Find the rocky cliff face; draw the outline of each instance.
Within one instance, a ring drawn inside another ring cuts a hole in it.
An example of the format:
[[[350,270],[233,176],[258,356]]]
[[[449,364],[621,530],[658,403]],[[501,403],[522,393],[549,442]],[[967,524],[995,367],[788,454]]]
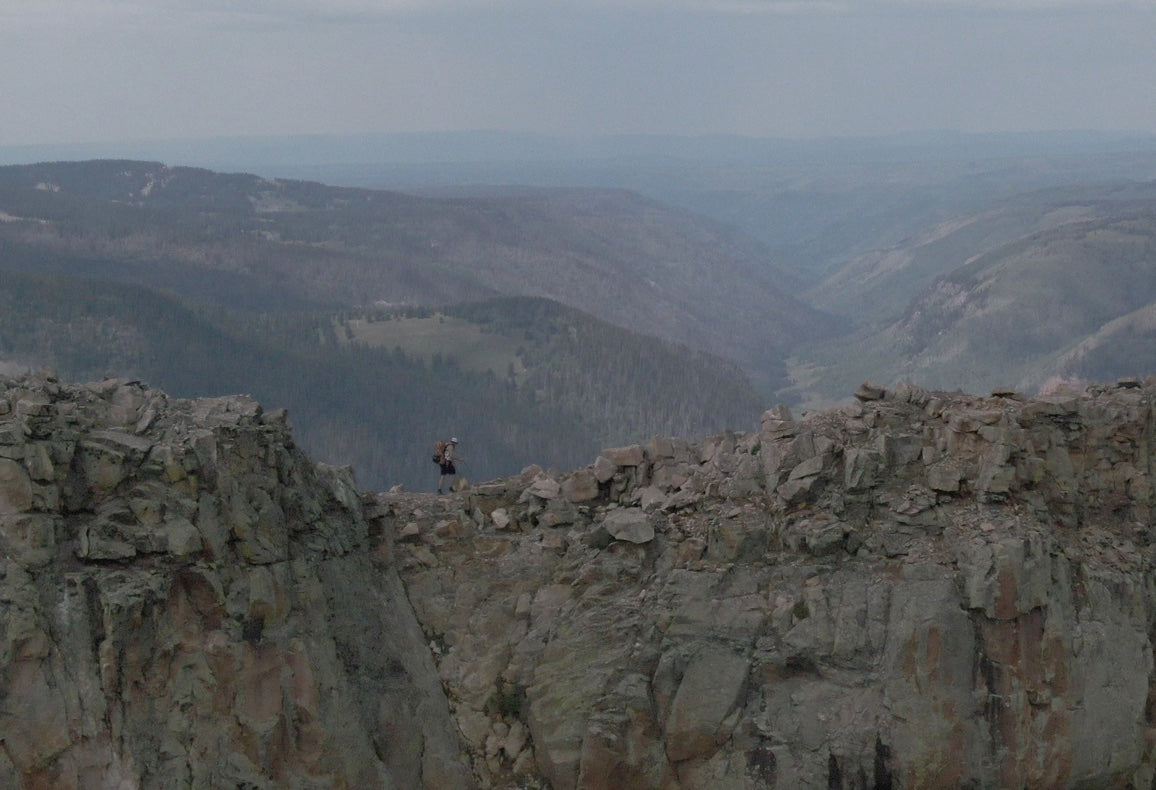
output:
[[[374,554],[359,499],[347,474],[315,467],[294,446],[283,414],[266,414],[248,398],[177,402],[137,384],[111,382],[69,387],[44,376],[0,383],[0,788],[464,787],[469,784],[454,728],[428,652],[394,570]]]
[[[587,468],[561,474],[539,469],[442,497],[402,493],[357,494],[349,474],[312,465],[294,446],[283,414],[267,413],[245,398],[177,402],[137,384],[110,382],[71,387],[44,378],[0,381],[0,787],[423,787],[682,788],[1152,787],[1156,770],[1152,642],[1156,619],[1152,548],[1156,380],[1029,400],[1007,391],[984,397],[863,387],[854,406],[796,419],[782,406],[766,413],[759,431],[691,443],[670,439],[606,450]]]
[[[474,767],[483,784],[595,788],[735,788],[1152,787],[1153,778],[1153,621],[1156,614],[1152,546],[1155,381],[1028,401],[1009,391],[985,397],[906,390],[890,394],[865,385],[855,406],[796,420],[784,407],[767,412],[758,433],[720,437],[698,446],[667,440],[607,451],[590,467],[563,476],[529,469],[522,479],[477,487],[462,498],[438,503],[398,494],[377,497],[378,514],[427,637]]]

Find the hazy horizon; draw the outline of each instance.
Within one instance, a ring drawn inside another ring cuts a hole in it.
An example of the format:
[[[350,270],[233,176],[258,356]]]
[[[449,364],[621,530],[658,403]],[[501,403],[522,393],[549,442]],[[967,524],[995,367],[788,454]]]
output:
[[[485,129],[571,137],[622,135],[737,135],[755,138],[818,139],[879,136],[945,130],[972,134],[1081,130],[1156,134],[1156,3],[1146,0],[864,0],[856,3],[821,0],[567,0],[546,4],[529,0],[252,0],[242,5],[221,0],[9,0],[0,11],[0,63],[9,76],[2,90],[6,122],[0,125],[0,147],[285,136],[463,132]]]

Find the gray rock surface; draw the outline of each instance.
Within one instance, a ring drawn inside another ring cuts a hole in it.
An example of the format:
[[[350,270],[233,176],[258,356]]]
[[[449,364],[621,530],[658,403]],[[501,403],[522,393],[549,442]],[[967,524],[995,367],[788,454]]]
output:
[[[390,787],[467,787],[473,785],[428,648],[387,556],[376,550],[348,471],[318,469],[295,447],[283,415],[267,415],[248,397],[179,402],[138,384],[112,381],[69,387],[42,373],[29,379],[0,379],[0,786],[16,788]]]
[[[448,495],[357,492],[351,471],[313,465],[295,448],[286,418],[242,397],[179,402],[135,383],[111,381],[71,387],[44,376],[0,380],[0,787],[250,787],[789,788],[1099,787],[1150,788],[1156,775],[1153,505],[1156,501],[1156,381],[1133,381],[1034,400],[1003,389],[987,397],[865,385],[847,407],[797,418],[784,406],[766,412],[757,432],[725,434],[696,443],[667,438],[603,451],[588,468],[560,474],[536,468]]]
[[[1153,665],[1152,505],[1156,496],[1156,381],[1040,400],[1000,391],[989,397],[864,386],[850,406],[797,420],[785,406],[768,411],[758,433],[717,436],[696,446],[665,439],[604,451],[591,467],[599,494],[585,493],[565,524],[524,496],[526,481],[508,480],[510,530],[470,518],[470,495],[456,505],[461,527],[451,539],[426,528],[421,544],[439,564],[421,563],[408,544],[396,552],[403,580],[427,636],[440,645],[434,659],[462,732],[481,786],[576,788],[1150,787],[1154,776]],[[380,496],[382,532],[410,518],[422,498]],[[526,733],[509,749],[486,748],[488,742],[515,727]],[[639,542],[624,526],[645,523],[654,534]]]

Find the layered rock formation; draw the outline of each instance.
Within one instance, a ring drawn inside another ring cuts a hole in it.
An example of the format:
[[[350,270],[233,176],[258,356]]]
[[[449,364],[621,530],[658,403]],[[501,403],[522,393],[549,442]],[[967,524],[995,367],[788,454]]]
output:
[[[73,387],[44,376],[0,383],[0,787],[375,787],[728,788],[1151,787],[1156,774],[1153,651],[1156,596],[1151,540],[1156,492],[1156,380],[1029,400],[1007,390],[985,397],[863,387],[854,406],[797,419],[783,406],[765,413],[760,430],[692,443],[668,438],[604,451],[588,468],[562,473],[538,469],[446,496],[357,492],[348,472],[315,466],[295,448],[284,414],[266,412],[245,397],[179,402],[141,385],[111,381]]]

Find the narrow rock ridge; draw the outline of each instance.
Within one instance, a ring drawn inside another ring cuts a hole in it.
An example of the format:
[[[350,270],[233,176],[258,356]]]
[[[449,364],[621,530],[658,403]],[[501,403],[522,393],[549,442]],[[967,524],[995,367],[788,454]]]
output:
[[[606,450],[589,467],[561,475],[536,468],[441,501],[404,493],[378,494],[371,512],[402,574],[481,786],[570,788],[737,788],[1152,787],[1153,778],[1153,548],[1155,379],[1028,400],[1008,389],[985,397],[863,385],[852,406],[796,419],[785,406],[767,411],[758,432],[723,435],[698,444],[671,439]]]
[[[1156,380],[1135,380],[1031,400],[1005,389],[985,397],[863,385],[851,406],[797,419],[783,406],[767,411],[758,430],[691,442],[667,438],[603,451],[587,468],[561,473],[538,468],[449,495],[357,492],[351,471],[315,465],[295,446],[286,416],[243,397],[177,401],[134,381],[67,385],[44,373],[0,382],[0,787],[42,787],[731,788],[1152,787],[1154,778],[1153,527]]]

